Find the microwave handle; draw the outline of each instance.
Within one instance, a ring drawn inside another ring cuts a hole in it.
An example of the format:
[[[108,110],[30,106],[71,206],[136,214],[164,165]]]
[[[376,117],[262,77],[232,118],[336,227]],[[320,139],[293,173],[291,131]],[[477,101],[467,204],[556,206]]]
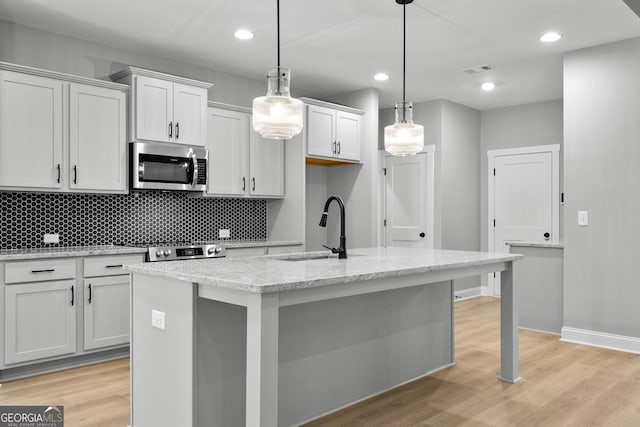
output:
[[[192,181],[192,185],[194,188],[197,184],[198,176],[198,160],[196,155],[192,153],[191,158],[193,165],[192,169],[193,173]]]

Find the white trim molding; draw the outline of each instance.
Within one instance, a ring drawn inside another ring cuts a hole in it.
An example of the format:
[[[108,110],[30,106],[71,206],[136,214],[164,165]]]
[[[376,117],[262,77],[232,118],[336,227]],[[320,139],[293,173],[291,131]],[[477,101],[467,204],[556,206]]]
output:
[[[561,336],[560,341],[598,347],[637,354],[640,354],[640,338],[613,334],[595,331],[581,329],[568,327],[561,328]]]

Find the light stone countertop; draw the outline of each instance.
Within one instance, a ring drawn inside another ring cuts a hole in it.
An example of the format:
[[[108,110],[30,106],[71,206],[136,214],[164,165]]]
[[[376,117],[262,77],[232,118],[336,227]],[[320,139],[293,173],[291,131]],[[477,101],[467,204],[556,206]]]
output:
[[[548,248],[558,248],[563,249],[565,244],[561,243],[557,243],[537,242],[507,242],[507,245],[514,247],[525,247]]]
[[[117,245],[96,245],[94,246],[56,247],[28,248],[18,249],[0,249],[0,261],[8,261],[51,258],[90,256],[113,255],[146,253],[147,249],[144,247],[133,247]],[[228,248],[274,247],[281,246],[292,246],[303,245],[303,241],[277,241],[255,240],[221,240],[210,242],[223,245]]]
[[[371,248],[349,249],[347,260],[341,260],[334,256],[319,259],[290,261],[285,259],[305,257],[311,255],[321,256],[328,251],[236,258],[227,258],[192,260],[125,265],[125,269],[134,273],[164,277],[253,293],[267,293],[383,278],[451,269],[458,267],[480,265],[521,259],[522,255],[505,253],[494,253],[442,250],[391,247],[389,248]]]
[[[213,243],[224,245],[227,249],[240,248],[263,247],[293,246],[296,246],[305,244],[301,241],[280,241],[258,240],[220,240],[212,242]]]
[[[49,258],[76,257],[110,255],[141,254],[146,252],[146,248],[118,246],[114,245],[101,245],[99,246],[56,247],[16,249],[6,249],[0,250],[0,261],[7,261]]]

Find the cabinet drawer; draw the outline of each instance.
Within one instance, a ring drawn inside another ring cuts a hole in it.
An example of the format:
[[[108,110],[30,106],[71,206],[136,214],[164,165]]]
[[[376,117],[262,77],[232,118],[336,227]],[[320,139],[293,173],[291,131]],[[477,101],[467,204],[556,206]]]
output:
[[[106,276],[128,274],[128,271],[123,270],[122,266],[128,264],[143,263],[143,254],[135,254],[133,255],[126,255],[106,256],[90,257],[84,259],[84,277]]]
[[[42,281],[46,281],[75,278],[76,271],[75,267],[76,263],[75,259],[53,259],[49,260],[26,261],[20,262],[7,262],[5,266],[5,283],[33,282]]]

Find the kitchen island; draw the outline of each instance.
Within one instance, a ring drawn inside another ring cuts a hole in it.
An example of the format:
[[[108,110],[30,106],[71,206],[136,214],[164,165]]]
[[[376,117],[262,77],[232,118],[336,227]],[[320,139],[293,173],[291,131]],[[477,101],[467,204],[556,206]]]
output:
[[[349,258],[340,260],[323,252],[228,259],[193,260],[128,266],[132,274],[132,427],[189,425],[198,426],[270,426],[299,424],[454,364],[452,279],[501,271],[501,381],[518,382],[517,318],[514,305],[513,264],[521,255],[407,248],[367,248],[350,250]]]

